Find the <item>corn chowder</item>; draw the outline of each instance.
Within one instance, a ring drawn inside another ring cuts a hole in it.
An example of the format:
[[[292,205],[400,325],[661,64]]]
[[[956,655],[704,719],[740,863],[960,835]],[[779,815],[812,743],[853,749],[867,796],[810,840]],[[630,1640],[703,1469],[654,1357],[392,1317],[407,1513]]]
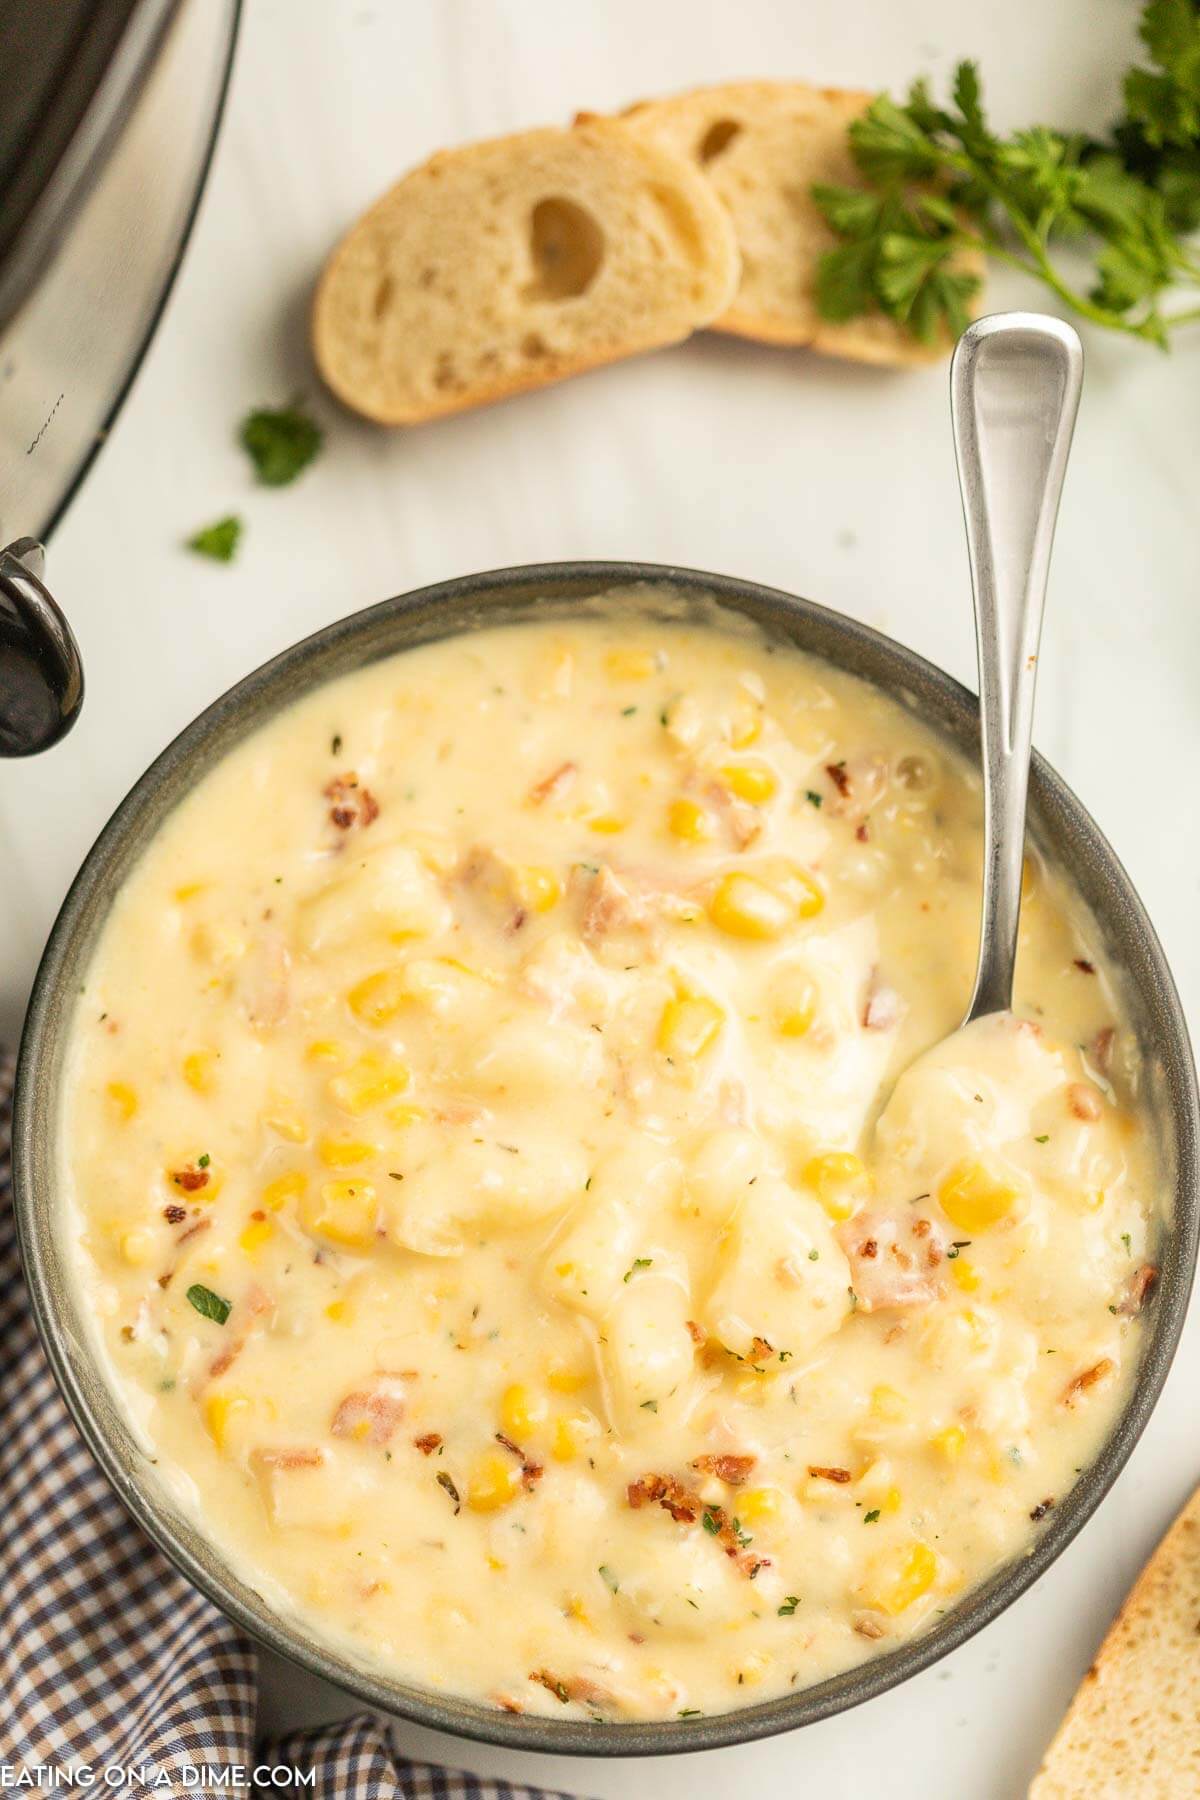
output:
[[[1138,1312],[1154,1282],[1155,1188],[1134,1051],[1089,919],[1031,856],[1018,967],[1017,1012],[953,1033],[971,983],[978,915],[982,807],[977,777],[895,704],[853,679],[751,635],[620,614],[483,631],[421,648],[321,688],[260,730],[209,774],[163,826],[115,903],[78,1008],[62,1147],[79,1276],[114,1381],[164,1479],[247,1581],[344,1655],[511,1711],[622,1720],[713,1713],[794,1690],[909,1639],[1030,1542],[1110,1431],[1138,1359]]]

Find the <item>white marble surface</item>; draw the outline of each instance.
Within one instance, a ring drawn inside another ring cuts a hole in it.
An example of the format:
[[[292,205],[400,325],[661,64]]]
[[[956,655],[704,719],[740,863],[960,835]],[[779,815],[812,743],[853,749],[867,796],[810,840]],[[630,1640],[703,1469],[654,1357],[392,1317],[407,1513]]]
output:
[[[13,1032],[47,927],[74,868],[117,798],[166,739],[244,670],[327,619],[431,579],[523,560],[626,555],[739,573],[800,591],[875,623],[969,679],[973,658],[966,571],[942,371],[898,378],[712,338],[410,435],[383,435],[326,407],[329,453],[294,489],[254,492],[231,429],[248,404],[313,386],[303,324],[315,267],[343,225],[400,171],[434,147],[710,79],[785,72],[854,86],[895,85],[966,53],[980,56],[1000,119],[1101,120],[1132,42],[1129,0],[1018,0],[966,9],[956,0],[738,0],[572,0],[249,0],[229,114],[197,233],[161,330],[114,437],[52,544],[51,581],[77,626],[88,668],[89,699],[75,735],[36,764],[0,768],[0,1032]],[[1200,335],[1170,358],[1090,336],[1086,393],[1060,522],[1036,736],[1116,843],[1155,918],[1194,1021],[1200,1018],[1200,845],[1192,828],[1200,769]],[[888,1697],[804,1733],[737,1750],[655,1764],[549,1762],[400,1728],[412,1753],[607,1797],[784,1796],[800,1785],[831,1800],[874,1794],[1011,1800],[1023,1787],[1121,1592],[1200,1469],[1194,1422],[1200,1335],[1194,1322],[1153,1422],[1102,1511],[1035,1590],[955,1656]],[[346,1700],[280,1664],[268,1666],[264,1706],[268,1722],[328,1716]],[[181,554],[179,538],[230,509],[249,521],[243,556],[227,570]],[[1035,300],[1018,281],[993,287],[998,304]]]

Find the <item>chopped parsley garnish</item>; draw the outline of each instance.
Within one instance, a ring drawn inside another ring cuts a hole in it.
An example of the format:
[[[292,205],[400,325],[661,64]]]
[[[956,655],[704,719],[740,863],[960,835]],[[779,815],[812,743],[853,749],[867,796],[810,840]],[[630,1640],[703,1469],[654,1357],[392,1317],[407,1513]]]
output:
[[[186,1298],[196,1311],[206,1318],[220,1325],[225,1323],[232,1309],[231,1303],[207,1287],[201,1284],[194,1284],[187,1289]]]
[[[678,1717],[685,1718],[703,1716],[701,1709],[693,1708],[685,1708],[679,1710]]]
[[[865,1513],[863,1520],[864,1524],[871,1524],[877,1522],[881,1515],[881,1511],[878,1507]]]
[[[793,1595],[788,1595],[784,1603],[779,1606],[777,1610],[778,1616],[790,1616],[794,1615],[800,1602],[799,1596]]]
[[[823,798],[822,794],[814,790],[810,789],[806,791],[806,800],[813,806],[818,809],[823,805]]]
[[[1127,1232],[1121,1234],[1121,1240],[1125,1247],[1127,1254],[1131,1254],[1131,1235]]]
[[[717,1536],[721,1529],[721,1522],[718,1512],[712,1506],[707,1506],[702,1515],[702,1521],[703,1529],[711,1535]]]
[[[953,1260],[958,1257],[962,1249],[969,1247],[973,1240],[959,1240],[953,1241],[947,1253],[947,1260]]]
[[[628,1284],[631,1280],[636,1270],[652,1266],[653,1259],[649,1257],[637,1257],[623,1276],[623,1283]]]
[[[267,486],[280,486],[290,484],[316,456],[323,441],[322,430],[297,402],[278,408],[263,407],[252,410],[239,427],[239,442],[250,458],[259,481]]]
[[[459,1513],[461,1506],[461,1498],[458,1490],[451,1476],[446,1471],[439,1471],[436,1476],[437,1483],[448,1495],[453,1502],[455,1515]]]
[[[619,1590],[619,1581],[612,1569],[607,1565],[599,1565],[598,1572],[605,1584],[615,1595]]]
[[[339,733],[335,733],[331,740],[330,749],[331,755],[336,756],[340,755],[343,747],[343,736]]]
[[[1049,1134],[1036,1135],[1034,1141],[1040,1145],[1047,1143],[1049,1140]]]
[[[657,1413],[658,1409],[658,1403],[657,1399],[649,1399],[639,1404],[641,1409]]]
[[[197,1166],[201,1169],[206,1169],[210,1166],[211,1158],[208,1153],[203,1153],[197,1159]]]
[[[237,551],[243,530],[243,524],[239,516],[229,515],[199,530],[186,540],[185,547],[194,553],[222,563],[232,563]]]
[[[819,1260],[819,1250],[813,1247],[808,1254],[808,1260],[815,1261]]]
[[[622,708],[621,717],[629,717],[635,715],[638,709],[636,705],[632,705]]]

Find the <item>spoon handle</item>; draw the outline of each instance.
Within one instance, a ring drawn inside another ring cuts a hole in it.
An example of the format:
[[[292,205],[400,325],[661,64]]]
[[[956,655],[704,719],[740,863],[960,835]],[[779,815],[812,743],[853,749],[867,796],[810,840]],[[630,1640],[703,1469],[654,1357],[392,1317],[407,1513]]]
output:
[[[974,596],[978,654],[985,809],[985,851],[979,960],[967,1020],[1011,1007],[1022,884],[1026,806],[1036,668],[1053,534],[1081,387],[1084,352],[1071,326],[1044,315],[1015,312],[979,319],[960,337],[951,366],[952,421]]]

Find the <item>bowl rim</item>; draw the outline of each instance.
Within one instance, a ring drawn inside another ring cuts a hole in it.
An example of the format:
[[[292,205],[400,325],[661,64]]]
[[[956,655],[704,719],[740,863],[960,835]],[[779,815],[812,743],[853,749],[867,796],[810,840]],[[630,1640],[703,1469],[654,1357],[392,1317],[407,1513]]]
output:
[[[35,978],[19,1048],[13,1104],[13,1203],[20,1249],[37,1329],[63,1399],[93,1458],[136,1522],[182,1574],[251,1638],[378,1709],[422,1726],[510,1749],[556,1754],[615,1757],[694,1752],[745,1743],[816,1722],[887,1691],[954,1651],[1028,1590],[1085,1525],[1126,1463],[1158,1399],[1182,1332],[1193,1277],[1200,1224],[1200,1101],[1185,1015],[1158,937],[1124,868],[1083,805],[1036,751],[1031,778],[1031,811],[1045,809],[1069,828],[1081,864],[1090,859],[1102,870],[1113,907],[1143,947],[1147,985],[1163,1017],[1175,1167],[1172,1264],[1159,1282],[1137,1382],[1101,1451],[1053,1513],[1028,1552],[999,1567],[943,1618],[896,1649],[784,1697],[733,1711],[665,1721],[590,1722],[513,1714],[399,1683],[306,1635],[298,1619],[250,1604],[255,1591],[230,1569],[209,1566],[173,1524],[162,1498],[109,1436],[86,1390],[85,1374],[107,1385],[86,1343],[71,1331],[51,1269],[49,1237],[38,1228],[36,1195],[43,1142],[38,1128],[57,1043],[68,1038],[72,1008],[56,1004],[85,913],[112,860],[137,841],[144,810],[181,770],[198,781],[224,752],[206,761],[205,753],[222,728],[249,717],[255,730],[297,696],[335,677],[318,669],[325,654],[367,642],[374,630],[417,614],[505,600],[534,609],[533,589],[576,603],[632,587],[708,600],[778,631],[802,651],[869,682],[904,706],[922,690],[937,697],[943,714],[925,723],[950,739],[952,719],[977,718],[977,699],[965,686],[919,654],[864,623],[780,589],[672,564],[598,560],[513,565],[429,584],[329,622],[251,671],[202,710],[158,755],[118,804],[81,863],[54,922]],[[891,687],[803,639],[806,631],[895,671]],[[460,636],[479,620],[453,612],[421,642]],[[315,664],[319,673],[301,689],[289,692],[289,683]]]

